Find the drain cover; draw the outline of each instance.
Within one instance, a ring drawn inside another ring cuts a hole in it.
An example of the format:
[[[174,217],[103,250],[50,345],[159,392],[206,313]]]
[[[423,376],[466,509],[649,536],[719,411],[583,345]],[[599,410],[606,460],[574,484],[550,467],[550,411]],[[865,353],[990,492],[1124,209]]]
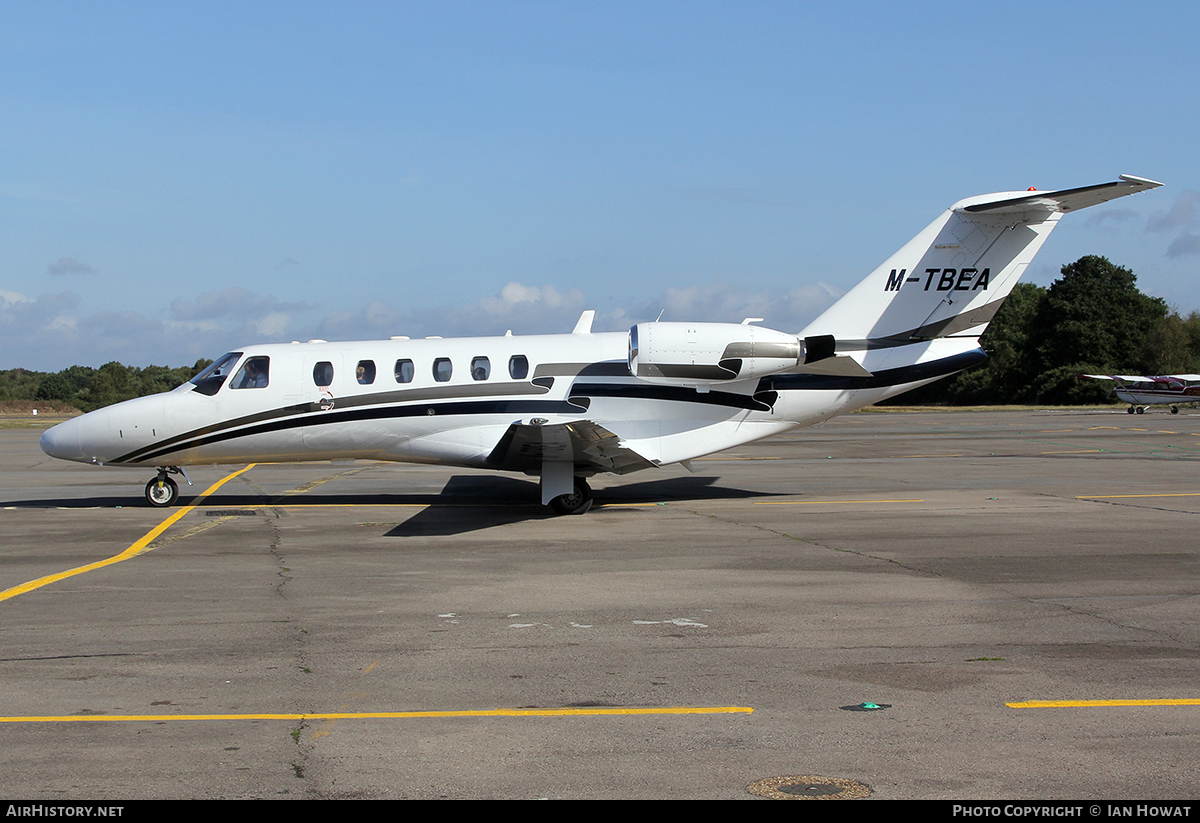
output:
[[[746,788],[751,794],[772,799],[800,799],[835,800],[862,799],[871,794],[870,789],[864,785],[851,780],[809,775],[807,776],[787,776],[768,778],[751,784]]]

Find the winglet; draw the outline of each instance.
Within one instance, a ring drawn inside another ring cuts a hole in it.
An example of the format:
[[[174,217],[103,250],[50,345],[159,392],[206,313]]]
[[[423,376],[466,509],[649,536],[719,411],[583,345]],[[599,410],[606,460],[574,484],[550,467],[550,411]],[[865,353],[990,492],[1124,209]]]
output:
[[[591,329],[595,314],[595,310],[585,310],[582,313],[572,333],[575,334],[591,334]]]

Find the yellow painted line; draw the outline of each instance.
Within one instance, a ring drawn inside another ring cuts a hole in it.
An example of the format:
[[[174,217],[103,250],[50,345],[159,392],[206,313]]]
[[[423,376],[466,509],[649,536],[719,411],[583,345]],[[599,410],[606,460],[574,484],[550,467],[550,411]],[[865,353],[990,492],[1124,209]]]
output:
[[[221,720],[288,720],[401,719],[472,717],[549,717],[572,716],[684,715],[753,713],[752,707],[726,707],[585,708],[461,710],[455,711],[366,712],[356,713],[263,713],[227,714],[138,715],[0,716],[0,723],[132,722],[145,722]]]
[[[809,505],[832,504],[897,503],[909,503],[926,502],[922,499],[895,499],[893,500],[829,500],[807,501],[755,501],[753,505]]]
[[[1106,499],[1129,498],[1173,497],[1187,497],[1200,496],[1200,493],[1163,493],[1159,494],[1129,494],[1107,495],[1088,495],[1076,496],[1076,499]]]
[[[1013,708],[1058,708],[1081,707],[1147,706],[1171,706],[1200,705],[1200,699],[1157,699],[1129,700],[1120,699],[1116,700],[1093,700],[1029,701],[1004,704]]]
[[[252,463],[243,468],[228,475],[211,486],[197,497],[194,502],[177,510],[121,553],[107,559],[30,581],[0,592],[0,602],[53,583],[127,560],[151,550],[146,547],[163,533],[172,525],[197,507],[200,501],[214,493],[228,481],[249,470],[256,465]]]
[[[1040,452],[1044,455],[1061,454],[1093,453],[1102,452],[1102,449],[1085,449],[1081,450],[1053,451]]]
[[[961,454],[914,454],[900,455],[901,458],[925,458],[948,457],[960,457],[965,455],[960,453]]]

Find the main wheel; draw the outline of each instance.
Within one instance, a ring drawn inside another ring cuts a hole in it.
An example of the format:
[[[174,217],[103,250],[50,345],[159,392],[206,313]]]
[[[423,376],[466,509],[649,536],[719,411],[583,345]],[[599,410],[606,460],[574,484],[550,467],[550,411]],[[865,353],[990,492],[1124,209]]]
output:
[[[1126,413],[1131,414],[1131,415],[1135,413],[1135,409],[1134,406],[1129,406]]]
[[[170,477],[156,478],[148,482],[145,488],[145,496],[150,505],[156,507],[167,507],[172,505],[177,501],[179,494],[178,486]]]
[[[1174,414],[1178,414],[1179,410],[1177,406],[1171,406],[1171,413]]]
[[[589,486],[584,478],[576,477],[574,484],[574,490],[571,494],[561,495],[551,500],[550,506],[557,514],[566,515],[580,515],[586,513],[592,506],[592,494]]]
[[[1139,414],[1143,414],[1145,411],[1145,407],[1139,406],[1136,409],[1136,413]]]

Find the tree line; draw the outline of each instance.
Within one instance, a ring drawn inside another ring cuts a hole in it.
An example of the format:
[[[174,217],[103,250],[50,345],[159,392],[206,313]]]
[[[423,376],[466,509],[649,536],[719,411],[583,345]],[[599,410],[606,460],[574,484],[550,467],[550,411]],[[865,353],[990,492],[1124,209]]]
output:
[[[989,358],[983,365],[900,396],[889,403],[965,405],[1018,404],[1074,405],[1115,402],[1110,387],[1098,381],[1078,380],[1081,373],[1124,374],[1161,374],[1200,373],[1200,311],[1182,317],[1161,299],[1143,294],[1137,287],[1135,273],[1100,256],[1086,256],[1061,268],[1061,276],[1048,287],[1019,283],[1002,306],[980,341]],[[190,367],[149,366],[142,369],[111,362],[96,369],[76,365],[58,372],[44,373],[19,368],[0,372],[0,401],[60,401],[85,412],[130,398],[167,391],[191,379],[213,361],[201,359]]]
[[[18,368],[0,372],[0,401],[57,401],[86,412],[124,400],[170,390],[189,380],[209,365],[212,360],[200,359],[191,367],[150,366],[143,368],[124,365],[118,362],[109,362],[97,369],[83,366],[72,366],[61,371],[47,373]]]
[[[980,341],[989,358],[983,365],[892,400],[896,405],[929,403],[955,405],[1026,404],[1067,405],[1116,402],[1109,383],[1077,379],[1083,373],[1152,375],[1200,372],[1200,311],[1182,317],[1160,298],[1148,296],[1137,289],[1135,273],[1100,256],[1086,256],[1061,268],[1061,276],[1048,287],[1019,283],[1002,306]]]

